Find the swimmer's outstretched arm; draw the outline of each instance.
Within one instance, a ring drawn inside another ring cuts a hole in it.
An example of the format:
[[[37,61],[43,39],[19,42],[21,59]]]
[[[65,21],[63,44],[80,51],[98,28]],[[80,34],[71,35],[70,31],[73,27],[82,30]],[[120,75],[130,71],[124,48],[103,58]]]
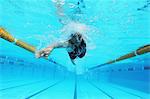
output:
[[[44,57],[48,57],[51,52],[56,48],[66,48],[70,47],[70,45],[68,41],[64,41],[66,42],[61,42],[53,44],[49,46],[42,50],[36,52],[35,54],[36,58]],[[75,65],[74,59],[71,59],[71,62]]]
[[[62,42],[55,43],[47,47],[42,50],[36,52],[35,54],[36,58],[44,57],[48,57],[51,52],[56,48],[65,48],[69,47],[69,45],[68,41],[60,41]]]

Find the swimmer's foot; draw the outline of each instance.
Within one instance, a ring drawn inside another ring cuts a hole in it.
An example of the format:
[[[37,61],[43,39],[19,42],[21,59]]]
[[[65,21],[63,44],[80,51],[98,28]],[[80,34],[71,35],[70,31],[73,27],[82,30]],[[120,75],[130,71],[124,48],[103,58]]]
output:
[[[36,52],[35,55],[36,58],[44,57],[48,57],[51,52],[52,52],[53,48],[49,47],[47,48],[46,48],[42,50]]]

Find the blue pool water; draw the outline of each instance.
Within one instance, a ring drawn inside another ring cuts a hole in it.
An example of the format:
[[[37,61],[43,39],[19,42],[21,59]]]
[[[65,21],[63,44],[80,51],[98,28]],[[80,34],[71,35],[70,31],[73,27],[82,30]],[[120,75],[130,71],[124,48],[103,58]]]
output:
[[[35,46],[37,50],[39,50],[55,42],[66,39],[72,32],[81,32],[85,37],[87,45],[87,50],[86,54],[83,58],[79,58],[75,60],[76,65],[73,65],[66,50],[63,48],[54,50],[49,57],[49,61],[43,58],[37,59],[34,54],[22,48],[15,45],[15,43],[11,43],[4,39],[0,38],[0,99],[150,99],[150,52],[117,62],[111,64],[101,65],[111,60],[114,60],[131,52],[135,51],[143,46],[150,44],[150,0],[4,0],[0,0],[0,28],[2,28],[9,32],[14,38],[21,40],[31,45]],[[60,1],[63,11],[60,7],[62,13],[58,13],[57,4]],[[63,14],[68,17],[63,18],[58,15]]]

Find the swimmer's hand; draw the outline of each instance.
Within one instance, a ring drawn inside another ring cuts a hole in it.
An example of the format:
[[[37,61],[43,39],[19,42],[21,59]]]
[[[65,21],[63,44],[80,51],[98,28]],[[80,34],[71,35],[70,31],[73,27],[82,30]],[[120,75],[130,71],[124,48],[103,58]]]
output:
[[[42,50],[36,52],[35,55],[36,58],[44,57],[48,57],[50,53],[51,53],[54,48],[53,47],[50,47],[46,48]]]

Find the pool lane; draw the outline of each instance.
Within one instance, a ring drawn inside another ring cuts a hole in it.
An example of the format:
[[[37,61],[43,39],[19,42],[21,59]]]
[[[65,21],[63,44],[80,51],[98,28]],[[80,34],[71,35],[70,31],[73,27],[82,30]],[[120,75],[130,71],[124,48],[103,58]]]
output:
[[[93,82],[89,82],[89,83],[97,88],[97,89],[102,90],[106,93],[112,96],[114,99],[148,99],[148,97],[146,98],[144,95],[140,94],[139,90],[138,93],[136,91],[132,90],[127,90],[130,88],[126,89],[125,87],[119,87],[116,85],[108,83]]]
[[[55,81],[47,80],[48,81],[43,81],[32,84],[30,84],[26,86],[17,87],[12,89],[6,90],[0,92],[0,99],[24,99],[31,95],[32,94],[33,94],[39,91],[40,90],[45,88],[49,86],[54,84],[55,83],[59,81]]]
[[[14,81],[6,83],[1,83],[0,86],[0,92],[6,90],[15,88],[24,86],[29,85],[40,82],[45,81],[46,80],[16,80],[18,81]]]
[[[145,93],[141,91],[136,90],[125,87],[114,84],[110,83],[107,83],[107,85],[122,91],[127,93],[130,94],[140,97],[143,99],[150,99],[150,94],[146,93]]]
[[[100,90],[96,88],[85,80],[81,80],[83,81],[78,81],[77,86],[77,99],[112,99],[112,97],[111,96],[107,94],[102,91],[100,91]]]
[[[29,99],[73,99],[74,89],[74,81],[72,80],[65,80],[55,86],[52,87],[47,90],[45,90],[45,91],[34,96]]]

